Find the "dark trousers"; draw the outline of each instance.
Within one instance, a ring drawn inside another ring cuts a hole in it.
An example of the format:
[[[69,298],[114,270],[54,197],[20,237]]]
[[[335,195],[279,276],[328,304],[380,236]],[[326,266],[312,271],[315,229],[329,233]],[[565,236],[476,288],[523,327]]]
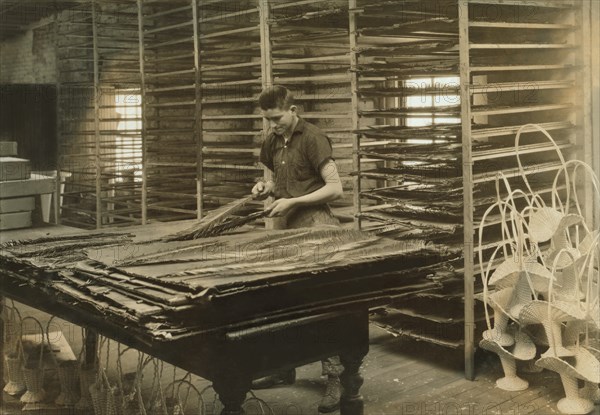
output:
[[[334,227],[340,227],[340,222],[333,214],[330,208],[327,204],[297,208],[284,217],[274,218],[274,229],[291,229],[317,227],[321,228],[329,226]],[[325,376],[339,376],[343,370],[343,367],[338,356],[334,356],[322,360],[322,374]]]

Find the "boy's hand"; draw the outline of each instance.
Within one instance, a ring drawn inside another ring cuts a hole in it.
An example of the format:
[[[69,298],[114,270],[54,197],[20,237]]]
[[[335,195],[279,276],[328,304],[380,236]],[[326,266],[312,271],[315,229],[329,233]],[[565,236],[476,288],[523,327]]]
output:
[[[273,202],[266,210],[270,212],[268,216],[271,217],[285,216],[291,209],[295,207],[294,199],[285,198],[281,198]]]
[[[264,199],[270,195],[273,190],[275,186],[274,182],[272,181],[263,182],[265,181],[260,181],[256,183],[252,189],[252,193],[255,197],[257,199]]]

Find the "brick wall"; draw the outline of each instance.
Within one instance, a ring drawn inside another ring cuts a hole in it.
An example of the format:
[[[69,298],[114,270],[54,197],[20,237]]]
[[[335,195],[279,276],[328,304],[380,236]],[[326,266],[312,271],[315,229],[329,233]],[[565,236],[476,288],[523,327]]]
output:
[[[23,34],[0,42],[0,83],[7,84],[52,84],[56,82],[54,18],[46,18],[39,21]]]

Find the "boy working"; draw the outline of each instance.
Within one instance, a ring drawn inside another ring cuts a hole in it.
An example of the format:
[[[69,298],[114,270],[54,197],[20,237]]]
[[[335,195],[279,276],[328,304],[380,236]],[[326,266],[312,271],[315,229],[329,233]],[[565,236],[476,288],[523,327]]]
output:
[[[268,208],[270,217],[275,218],[275,228],[284,229],[318,226],[339,226],[339,221],[332,213],[327,203],[341,197],[343,191],[336,164],[332,157],[332,147],[329,138],[317,127],[298,117],[292,93],[286,87],[274,86],[263,91],[258,99],[263,117],[269,122],[271,131],[261,147],[260,161],[274,173],[272,181],[260,181],[252,188],[252,193],[260,197],[274,196],[275,200]],[[322,361],[323,375],[327,376],[327,387],[324,396],[319,405],[319,412],[333,412],[339,407],[340,389],[339,377],[342,367],[337,356]],[[295,380],[295,370],[260,379],[252,384],[255,389],[269,387],[276,384],[285,383],[292,384]]]

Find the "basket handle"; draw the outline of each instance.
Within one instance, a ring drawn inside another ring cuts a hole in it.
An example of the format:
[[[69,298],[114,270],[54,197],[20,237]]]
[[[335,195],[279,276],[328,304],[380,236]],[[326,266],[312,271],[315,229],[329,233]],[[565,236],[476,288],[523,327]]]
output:
[[[9,321],[18,321],[18,324],[15,324],[14,327],[21,327],[22,319],[21,315],[14,303],[14,300],[11,300],[11,304],[10,306],[6,304],[2,303],[2,308],[6,310],[7,312],[7,317]],[[3,343],[7,344],[8,348],[8,353],[13,351],[17,352],[17,349],[19,345],[18,340],[18,336],[16,340],[10,339],[12,344],[14,341],[14,347],[11,351],[11,344],[8,343],[9,335],[8,336],[9,331],[5,329],[3,332],[3,340],[2,338]],[[12,323],[9,327],[13,327]]]
[[[54,353],[52,350],[49,334],[50,330],[50,326],[52,322],[56,316],[51,316],[51,317],[48,321],[46,327],[46,338],[48,342],[49,351],[51,356],[51,358],[56,368],[57,366],[58,368],[58,362]]]

